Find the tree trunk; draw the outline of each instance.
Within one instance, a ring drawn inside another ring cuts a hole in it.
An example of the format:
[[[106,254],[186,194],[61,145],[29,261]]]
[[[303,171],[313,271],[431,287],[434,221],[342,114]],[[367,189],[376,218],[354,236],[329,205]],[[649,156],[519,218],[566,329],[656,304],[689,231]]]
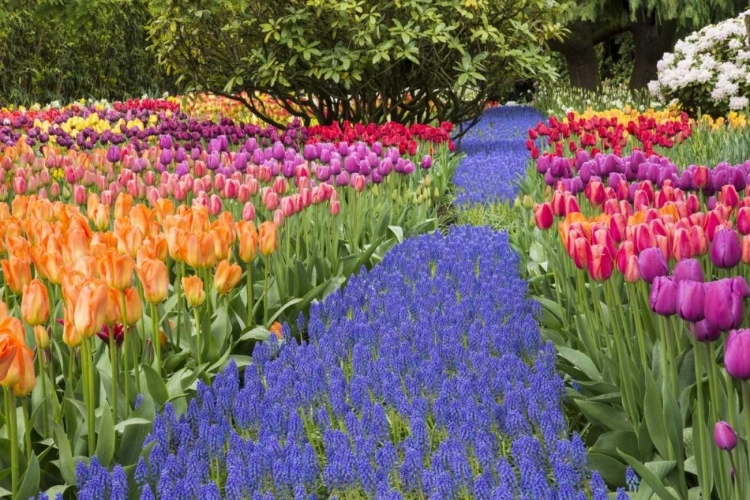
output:
[[[635,47],[635,56],[633,70],[629,84],[630,89],[641,89],[646,87],[649,82],[657,78],[657,64],[665,52],[671,49],[674,45],[677,31],[677,20],[670,20],[658,23],[655,12],[648,12],[642,8],[637,12],[635,21],[632,26],[632,30]]]
[[[592,32],[589,22],[575,21],[567,26],[571,33],[562,42],[556,41],[550,41],[550,48],[562,54],[567,64],[571,86],[591,90],[596,89],[600,83],[597,66],[597,61]]]

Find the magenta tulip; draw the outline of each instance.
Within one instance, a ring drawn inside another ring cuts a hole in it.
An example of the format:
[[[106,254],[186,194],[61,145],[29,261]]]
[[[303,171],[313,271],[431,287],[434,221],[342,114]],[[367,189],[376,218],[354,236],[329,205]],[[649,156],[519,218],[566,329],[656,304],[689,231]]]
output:
[[[718,447],[723,450],[730,451],[736,447],[737,443],[737,436],[731,425],[725,421],[720,421],[715,424],[714,431],[714,439]]]
[[[673,277],[676,282],[680,282],[686,280],[691,281],[704,282],[704,277],[700,262],[696,259],[683,259],[676,264],[673,271]]]
[[[740,330],[732,330],[729,335],[726,342],[724,360],[727,373],[734,378],[742,380],[746,380],[750,379],[750,329],[742,329]]]
[[[640,273],[645,282],[652,284],[655,278],[666,276],[668,273],[668,267],[666,259],[660,249],[655,247],[643,250],[638,257],[638,265]]]
[[[705,303],[704,312],[706,321],[713,327],[723,331],[727,331],[739,327],[742,322],[743,316],[743,295],[744,291],[741,283],[733,279],[724,279],[712,282],[706,284],[705,295]]]
[[[742,253],[741,244],[737,232],[732,229],[722,227],[716,230],[710,249],[710,258],[714,266],[721,268],[731,268],[740,263]]]
[[[678,316],[686,321],[694,323],[703,320],[705,316],[704,313],[705,291],[703,282],[683,280],[677,283],[676,305]]]
[[[671,277],[659,276],[653,279],[653,282],[651,286],[650,305],[653,311],[662,316],[670,316],[677,313],[677,285]]]

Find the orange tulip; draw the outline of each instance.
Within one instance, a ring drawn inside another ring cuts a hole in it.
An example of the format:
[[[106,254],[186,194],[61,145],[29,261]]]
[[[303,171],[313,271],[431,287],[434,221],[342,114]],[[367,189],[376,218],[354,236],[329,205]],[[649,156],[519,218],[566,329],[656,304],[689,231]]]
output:
[[[133,205],[133,200],[131,196],[124,192],[120,192],[117,196],[114,207],[114,217],[118,219],[129,216],[130,211]]]
[[[140,229],[146,238],[159,231],[159,226],[156,222],[156,212],[141,204],[139,204],[132,208],[129,216],[131,224]]]
[[[124,298],[126,311],[123,311],[122,323],[129,326],[135,325],[142,317],[142,302],[137,290],[133,287],[132,287],[124,291]]]
[[[196,276],[191,276],[187,277],[183,277],[181,281],[187,304],[192,307],[198,307],[202,305],[206,297],[202,280]]]
[[[210,230],[208,234],[210,234],[214,245],[214,252],[217,260],[226,259],[229,255],[229,253],[234,242],[232,238],[234,231],[222,226],[218,226]]]
[[[175,208],[174,203],[170,200],[166,198],[159,198],[156,202],[155,212],[156,218],[159,223],[163,223],[164,219],[168,216],[174,214]]]
[[[158,260],[148,259],[143,262],[137,269],[137,273],[143,287],[145,300],[153,304],[157,304],[166,300],[168,293],[168,289],[169,279],[167,265],[163,262]]]
[[[101,277],[107,285],[122,291],[131,286],[134,267],[134,260],[128,255],[119,255],[113,251],[109,251],[104,257],[98,261],[98,270]]]
[[[240,280],[242,275],[242,271],[239,265],[235,264],[230,265],[228,260],[224,259],[219,263],[217,267],[213,285],[215,290],[221,295],[227,294]]]
[[[13,388],[15,394],[21,396],[28,394],[35,386],[36,382],[33,363],[33,353],[14,329],[4,321],[0,329],[0,385],[7,388]],[[19,324],[21,320],[16,320]]]
[[[193,268],[205,268],[212,267],[216,264],[216,259],[214,238],[211,234],[207,233],[198,234],[188,233],[182,242],[182,246],[181,253],[184,257],[186,263]]]
[[[137,226],[128,225],[119,227],[115,233],[118,243],[117,248],[120,253],[129,255],[133,258],[137,257],[137,252],[143,244],[144,238],[144,232]]]
[[[23,287],[23,293],[21,307],[21,311],[24,321],[31,326],[36,326],[44,324],[49,318],[50,309],[48,293],[46,286],[38,279],[34,279],[27,285]]]
[[[166,238],[168,251],[171,258],[176,262],[182,262],[185,257],[183,253],[185,246],[184,240],[186,239],[187,233],[185,230],[173,225],[167,231],[167,236]]]
[[[122,314],[121,313],[121,307],[123,295],[121,291],[115,288],[108,287],[108,295],[105,314],[105,325],[113,325],[120,322]]]
[[[62,277],[62,287],[63,299],[66,307],[73,311],[79,296],[82,287],[87,280],[84,274],[77,271],[67,271]]]
[[[108,295],[108,289],[106,283],[99,281],[89,281],[82,287],[76,303],[73,315],[73,319],[77,333],[82,337],[89,338],[96,334],[104,325],[106,317],[106,311]]]
[[[282,340],[283,336],[282,331],[282,326],[280,322],[274,322],[269,329],[269,330],[278,340]]]
[[[240,233],[239,256],[242,261],[246,263],[249,263],[255,260],[257,256],[258,244],[258,235],[256,231],[245,230]]]
[[[29,260],[11,256],[9,259],[1,261],[3,275],[7,284],[13,292],[17,294],[22,292],[23,287],[31,282],[31,270]]]
[[[34,329],[34,334],[35,342],[38,348],[42,349],[46,349],[49,347],[50,341],[49,333],[45,327],[41,326],[36,326]]]
[[[277,237],[277,227],[273,222],[267,221],[261,224],[259,230],[259,249],[261,254],[266,257],[272,255],[276,250],[278,246]]]
[[[73,319],[73,310],[66,307],[64,309],[64,319],[63,340],[65,344],[72,348],[80,346],[82,342],[82,337],[76,329]]]
[[[94,223],[95,227],[100,231],[104,231],[110,229],[110,207],[107,205],[99,203],[93,210],[93,216],[91,219]]]
[[[25,238],[21,236],[12,236],[10,237],[6,237],[6,245],[9,255],[21,258],[25,258],[29,253],[31,246],[30,242]]]
[[[27,210],[28,202],[28,198],[25,196],[15,196],[12,202],[12,216],[19,218],[24,218]]]

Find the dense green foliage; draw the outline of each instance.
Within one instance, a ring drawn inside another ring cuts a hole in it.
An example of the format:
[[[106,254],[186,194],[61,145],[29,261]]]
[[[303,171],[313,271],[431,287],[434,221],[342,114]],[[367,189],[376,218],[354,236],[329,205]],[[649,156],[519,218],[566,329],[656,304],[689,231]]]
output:
[[[147,50],[149,43],[145,27],[150,18],[143,0],[4,0],[0,15],[0,89],[0,102],[24,104],[57,100],[66,101],[89,97],[116,99],[172,90],[174,86],[168,77],[156,66],[154,54]]]
[[[150,28],[157,52],[165,66],[191,88],[224,94],[261,91],[272,95],[292,113],[304,119],[311,116],[324,123],[345,119],[362,122],[394,120],[407,123],[447,120],[458,122],[478,116],[487,100],[523,78],[543,79],[555,75],[543,50],[546,40],[560,33],[556,21],[563,6],[555,0],[379,0],[321,0],[278,2],[259,2],[247,0],[149,0],[149,5],[155,18]],[[249,98],[244,103],[263,117],[259,102]]]

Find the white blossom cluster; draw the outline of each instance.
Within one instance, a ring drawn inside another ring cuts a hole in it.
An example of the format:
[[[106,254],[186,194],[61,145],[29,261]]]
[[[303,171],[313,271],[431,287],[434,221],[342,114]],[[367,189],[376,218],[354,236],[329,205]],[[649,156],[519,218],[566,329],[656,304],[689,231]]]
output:
[[[745,25],[744,18],[750,11],[746,11],[735,18],[714,25],[710,25],[677,42],[673,52],[665,54],[657,65],[658,79],[649,83],[648,87],[651,94],[663,99],[677,97],[688,91],[692,92],[692,99],[701,99],[701,94],[705,94],[705,102],[713,101],[712,105],[731,110],[742,110],[747,108],[750,92],[750,43]]]

